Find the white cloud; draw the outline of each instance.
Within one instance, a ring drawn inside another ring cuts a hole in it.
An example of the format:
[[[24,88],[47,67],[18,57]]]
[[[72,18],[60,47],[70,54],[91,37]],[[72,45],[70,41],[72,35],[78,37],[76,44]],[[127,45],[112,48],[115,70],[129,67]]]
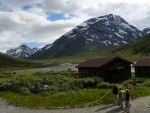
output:
[[[5,51],[9,48],[14,48],[12,47],[17,46],[24,42],[50,43],[51,43],[65,33],[70,30],[77,25],[90,18],[96,17],[112,13],[121,16],[131,24],[132,24],[140,29],[142,29],[150,26],[149,19],[150,21],[150,1],[148,0],[92,0],[0,0],[0,51],[4,52]],[[63,14],[66,19],[62,19],[55,21],[53,21],[47,20],[47,13],[52,13]],[[25,11],[21,9],[24,5],[28,5],[32,7],[30,9]],[[37,8],[36,4],[40,4],[42,6],[38,7]]]
[[[60,20],[52,22],[53,21],[46,20],[48,19],[44,16],[39,15],[39,13],[37,14],[30,12],[21,11],[17,11],[15,12],[0,12],[0,35],[0,42],[3,43],[1,42],[5,43],[0,49],[2,50],[0,51],[4,51],[8,49],[8,46],[6,49],[5,44],[6,44],[6,47],[8,43],[16,43],[15,46],[18,45],[20,45],[20,43],[26,42],[30,42],[47,43],[51,43],[62,35],[68,31],[72,29],[73,26],[76,26],[76,24],[79,24],[80,20],[79,22],[78,18],[72,18],[69,20]],[[14,46],[14,45],[15,44],[11,45]],[[10,48],[12,47],[10,46],[9,46]]]

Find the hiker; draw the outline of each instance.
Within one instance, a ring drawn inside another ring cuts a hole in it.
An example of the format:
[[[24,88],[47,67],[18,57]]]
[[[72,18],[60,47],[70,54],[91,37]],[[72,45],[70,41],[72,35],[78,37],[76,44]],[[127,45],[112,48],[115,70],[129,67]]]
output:
[[[130,97],[131,99],[130,93],[128,89],[126,89],[125,101],[125,105],[126,109],[125,107],[126,112],[130,113],[129,112],[130,102]]]
[[[127,89],[129,92],[130,96],[129,101],[130,99],[129,106],[131,106],[131,91],[129,87],[127,87]]]
[[[119,91],[119,102],[120,108],[123,108],[123,95],[122,88],[120,88]]]
[[[118,101],[118,89],[117,85],[114,85],[113,90],[114,101],[114,105],[117,105]]]

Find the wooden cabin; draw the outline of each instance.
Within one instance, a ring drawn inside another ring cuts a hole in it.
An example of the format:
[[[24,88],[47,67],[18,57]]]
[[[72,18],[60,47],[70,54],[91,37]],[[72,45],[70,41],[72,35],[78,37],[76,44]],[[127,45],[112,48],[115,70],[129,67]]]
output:
[[[143,59],[139,61],[133,66],[135,70],[135,76],[138,77],[149,77],[150,79],[150,59]]]
[[[89,77],[93,77],[95,76],[103,78],[103,80],[109,82],[118,83],[128,79],[131,77],[131,66],[129,65],[133,64],[133,63],[129,61],[119,57],[106,57],[104,58],[90,59],[86,61],[81,63],[77,66],[76,66],[78,69],[79,76],[80,78]]]

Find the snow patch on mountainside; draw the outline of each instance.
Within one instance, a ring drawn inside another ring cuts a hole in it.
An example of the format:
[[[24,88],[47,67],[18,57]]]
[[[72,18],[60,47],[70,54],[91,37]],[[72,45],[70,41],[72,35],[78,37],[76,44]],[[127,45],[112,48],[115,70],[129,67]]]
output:
[[[115,32],[116,36],[120,37],[120,38],[124,39],[124,37],[119,34]]]
[[[87,25],[88,24],[84,22],[79,25],[79,26],[86,27]]]

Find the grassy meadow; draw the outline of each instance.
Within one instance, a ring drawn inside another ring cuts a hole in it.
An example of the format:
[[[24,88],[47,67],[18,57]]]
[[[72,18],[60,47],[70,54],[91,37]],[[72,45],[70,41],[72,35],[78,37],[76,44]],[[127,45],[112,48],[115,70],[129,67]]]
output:
[[[66,108],[73,107],[71,108],[78,107],[91,106],[101,104],[109,104],[113,103],[112,86],[115,84],[111,84],[103,81],[103,79],[98,77],[90,78],[86,78],[80,79],[78,78],[78,74],[76,71],[68,70],[66,71],[56,72],[52,71],[48,72],[40,72],[36,73],[22,72],[14,74],[2,73],[0,75],[0,97],[7,100],[9,103],[17,106],[21,106],[31,108],[46,108],[50,109],[55,108]],[[132,99],[135,99],[142,96],[146,96],[150,95],[150,79],[142,78],[135,78],[134,76],[129,80],[125,81],[121,84],[118,84],[118,86],[122,86],[123,89],[126,89],[127,84],[128,85],[131,91],[132,95]],[[137,85],[139,86],[134,86],[133,83],[139,84]]]

